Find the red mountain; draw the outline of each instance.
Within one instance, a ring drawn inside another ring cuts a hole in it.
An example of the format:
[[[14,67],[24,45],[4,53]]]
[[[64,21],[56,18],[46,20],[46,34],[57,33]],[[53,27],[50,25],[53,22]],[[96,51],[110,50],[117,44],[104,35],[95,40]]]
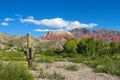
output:
[[[111,41],[115,41],[120,42],[120,32],[116,31],[103,29],[99,30],[89,30],[85,28],[77,28],[70,31],[71,32],[61,31],[50,31],[46,34],[41,37],[40,38],[40,39],[45,40],[65,40],[69,38],[73,37],[79,40],[81,40],[83,38],[93,37],[95,39],[99,39],[105,41],[103,42]]]
[[[48,33],[46,34],[41,37],[40,38],[40,39],[45,40],[66,40],[66,39],[74,37],[70,32],[62,31],[48,31],[50,32],[46,32]]]
[[[100,39],[106,42],[109,41],[115,41],[120,42],[120,32],[116,31],[108,30],[103,29],[99,30],[89,30],[85,28],[76,28],[78,29],[74,29],[70,32],[78,39],[86,38],[90,37],[93,37],[95,39]]]

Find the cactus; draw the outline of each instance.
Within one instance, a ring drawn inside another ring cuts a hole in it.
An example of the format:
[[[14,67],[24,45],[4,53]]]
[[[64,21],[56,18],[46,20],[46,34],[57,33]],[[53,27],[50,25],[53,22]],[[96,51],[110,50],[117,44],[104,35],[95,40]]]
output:
[[[27,33],[27,49],[24,49],[24,53],[26,57],[26,59],[28,63],[28,67],[31,67],[32,66],[33,56],[34,58],[33,48],[31,47],[30,34],[31,33]]]

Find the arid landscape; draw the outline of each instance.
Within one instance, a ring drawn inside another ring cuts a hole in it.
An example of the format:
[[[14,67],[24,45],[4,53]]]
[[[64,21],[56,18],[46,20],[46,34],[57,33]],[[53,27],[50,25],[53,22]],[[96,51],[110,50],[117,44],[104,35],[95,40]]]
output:
[[[120,0],[0,0],[0,58],[0,80],[120,80]]]
[[[7,68],[11,67],[16,64],[21,68],[21,67],[27,71],[27,74],[24,73],[25,75],[31,75],[30,79],[33,80],[33,79],[38,80],[119,80],[120,78],[120,64],[119,66],[120,60],[120,56],[119,52],[120,44],[119,45],[120,39],[120,32],[116,31],[114,31],[104,30],[106,29],[91,31],[84,28],[82,29],[77,29],[70,31],[72,32],[60,31],[51,31],[44,35],[39,38],[35,38],[30,36],[30,33],[28,36],[28,34],[23,36],[15,35],[10,35],[2,33],[0,33],[0,50],[1,48],[0,54],[1,60],[2,60],[0,64],[2,64],[0,68],[2,72],[3,65]],[[29,49],[29,47],[35,48],[32,50],[33,52],[26,53],[26,49]],[[13,67],[13,71],[11,72],[6,73],[2,73],[0,74],[8,75],[13,73],[15,67]],[[0,79],[1,80],[7,80],[5,79],[9,77],[3,76],[3,79]],[[16,78],[13,76],[10,80],[14,77],[16,80],[17,79],[17,75],[16,74]],[[78,35],[82,36],[78,38],[77,34]],[[30,76],[26,76],[28,79],[29,80],[29,77]],[[31,55],[32,53],[31,58],[30,57],[30,53]],[[115,40],[114,36],[115,37],[117,38]],[[28,61],[31,60],[30,62]]]

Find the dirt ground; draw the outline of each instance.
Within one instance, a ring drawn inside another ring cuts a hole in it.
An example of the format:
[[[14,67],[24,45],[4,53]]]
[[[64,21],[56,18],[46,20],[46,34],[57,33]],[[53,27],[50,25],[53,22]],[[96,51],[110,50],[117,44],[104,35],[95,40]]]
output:
[[[97,73],[93,72],[92,68],[89,67],[85,65],[79,63],[75,63],[64,61],[66,62],[59,61],[58,62],[52,63],[37,63],[37,68],[42,68],[45,73],[47,73],[51,74],[55,72],[60,73],[65,76],[65,80],[120,80],[120,77],[114,76],[108,74],[102,73]],[[75,65],[79,66],[79,70],[75,71],[71,71],[67,70],[64,68],[61,67],[67,66],[71,65]],[[39,74],[40,73],[36,70],[37,71],[34,70],[29,71],[36,77],[36,80],[49,80],[51,79],[46,79],[38,78]]]

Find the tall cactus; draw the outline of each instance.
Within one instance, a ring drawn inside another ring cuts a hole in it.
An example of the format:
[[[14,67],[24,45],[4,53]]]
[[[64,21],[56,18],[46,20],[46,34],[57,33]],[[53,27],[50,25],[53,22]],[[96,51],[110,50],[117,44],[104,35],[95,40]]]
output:
[[[33,56],[34,58],[33,54],[34,56],[33,49],[31,46],[30,35],[30,33],[27,33],[27,49],[24,50],[24,53],[26,57],[26,59],[28,63],[28,67],[31,67],[32,66]]]

